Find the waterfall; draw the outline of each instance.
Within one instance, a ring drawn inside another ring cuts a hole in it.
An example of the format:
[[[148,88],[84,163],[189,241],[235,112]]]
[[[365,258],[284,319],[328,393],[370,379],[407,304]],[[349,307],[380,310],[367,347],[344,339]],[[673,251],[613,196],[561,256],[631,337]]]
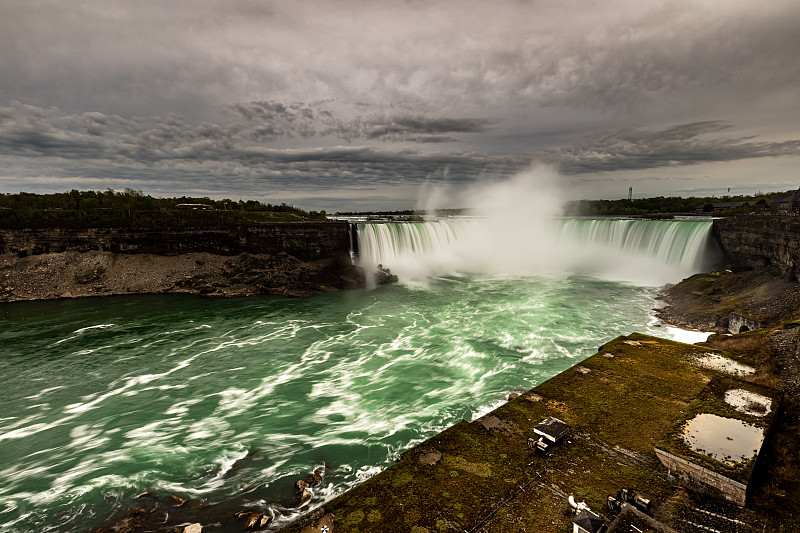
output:
[[[358,225],[358,233],[360,258],[368,264],[385,264],[391,266],[399,257],[408,255],[417,256],[431,256],[452,244],[469,236],[474,222],[465,220],[440,220],[442,221],[406,223],[363,223]]]
[[[714,252],[710,237],[711,222],[690,220],[669,221],[602,219],[566,219],[556,226],[560,239],[585,244],[599,245],[637,255],[643,255],[657,260],[663,264],[696,271],[705,267]]]
[[[555,219],[539,228],[498,227],[479,217],[410,223],[359,223],[358,228],[359,261],[366,266],[385,265],[405,279],[455,272],[474,272],[510,275],[548,275],[576,272],[648,284],[662,284],[710,268],[719,258],[718,244],[710,237],[711,222],[706,220]]]

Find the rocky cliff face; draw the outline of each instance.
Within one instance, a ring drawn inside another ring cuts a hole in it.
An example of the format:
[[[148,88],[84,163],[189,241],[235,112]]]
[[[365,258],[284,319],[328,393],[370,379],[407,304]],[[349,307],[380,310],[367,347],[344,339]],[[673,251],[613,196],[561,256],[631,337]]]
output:
[[[797,281],[800,271],[800,219],[793,217],[785,217],[767,216],[763,217],[741,216],[714,220],[713,231],[723,248],[730,267],[734,269],[750,268],[768,265],[775,265],[781,270],[782,274]]]
[[[385,271],[370,274],[351,264],[349,259],[350,237],[348,223],[313,223],[257,225],[224,230],[168,230],[164,231],[101,229],[0,230],[0,302],[143,293],[189,293],[216,296],[240,296],[262,294],[297,296],[394,282],[398,279]]]
[[[0,254],[13,254],[20,257],[51,253],[97,251],[119,253],[142,253],[162,255],[172,255],[196,252],[204,252],[225,255],[236,255],[241,253],[262,254],[275,254],[283,252],[302,260],[309,261],[335,257],[349,252],[350,242],[347,222],[309,222],[301,223],[267,224],[239,227],[221,230],[200,229],[196,230],[168,230],[90,229],[81,230],[61,229],[19,230],[0,230]]]

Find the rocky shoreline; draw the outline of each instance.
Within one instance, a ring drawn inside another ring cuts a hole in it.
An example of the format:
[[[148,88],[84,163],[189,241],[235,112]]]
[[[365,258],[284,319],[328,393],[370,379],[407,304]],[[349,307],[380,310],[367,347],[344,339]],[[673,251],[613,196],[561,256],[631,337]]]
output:
[[[656,316],[663,321],[683,328],[720,333],[727,333],[729,329],[729,320],[732,313],[752,319],[764,327],[773,327],[795,319],[800,308],[800,283],[787,277],[777,266],[765,266],[737,272],[728,270],[696,274],[675,285],[667,285],[657,297],[667,305],[656,310]]]
[[[68,251],[20,257],[16,254],[0,254],[0,302],[8,302],[133,294],[195,294],[219,297],[270,295],[297,297],[395,282],[397,278],[384,269],[371,275],[351,263],[348,255],[312,261],[303,261],[284,252],[273,254],[256,254],[244,253],[232,256],[203,252],[167,255],[141,253],[127,254],[99,251]]]

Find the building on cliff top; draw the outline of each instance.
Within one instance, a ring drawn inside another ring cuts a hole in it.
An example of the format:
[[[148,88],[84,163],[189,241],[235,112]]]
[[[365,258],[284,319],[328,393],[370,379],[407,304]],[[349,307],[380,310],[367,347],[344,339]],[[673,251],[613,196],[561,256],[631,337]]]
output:
[[[770,209],[773,214],[788,214],[800,212],[800,188],[798,190],[788,195],[780,196],[775,196],[770,199]]]
[[[182,203],[176,205],[175,208],[181,210],[208,210],[212,211],[215,210],[214,207],[208,204],[196,203]]]

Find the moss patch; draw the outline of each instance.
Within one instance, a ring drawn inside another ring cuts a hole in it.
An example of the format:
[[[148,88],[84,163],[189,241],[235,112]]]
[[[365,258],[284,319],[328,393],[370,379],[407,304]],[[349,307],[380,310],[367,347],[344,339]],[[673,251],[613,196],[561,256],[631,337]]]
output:
[[[454,468],[482,477],[489,477],[492,473],[491,469],[487,463],[470,463],[461,457],[448,455],[443,457],[443,464],[447,467]]]

